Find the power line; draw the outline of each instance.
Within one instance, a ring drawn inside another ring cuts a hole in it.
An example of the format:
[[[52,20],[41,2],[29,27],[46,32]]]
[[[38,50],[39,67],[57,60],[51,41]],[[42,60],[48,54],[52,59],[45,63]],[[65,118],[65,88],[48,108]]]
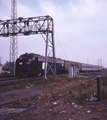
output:
[[[56,36],[56,32],[55,35],[58,41],[61,48],[62,48],[63,52],[68,60],[69,60],[69,58],[66,53],[60,42],[60,39],[59,41],[57,34]]]

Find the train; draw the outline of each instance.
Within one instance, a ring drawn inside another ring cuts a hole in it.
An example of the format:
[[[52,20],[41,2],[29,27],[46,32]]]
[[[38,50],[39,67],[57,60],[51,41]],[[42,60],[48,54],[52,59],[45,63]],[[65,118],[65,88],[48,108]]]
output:
[[[41,55],[32,53],[27,53],[20,55],[20,56],[16,61],[16,68],[15,70],[16,76],[27,77],[33,77],[37,76],[44,75],[45,63],[45,57]],[[87,64],[71,61],[64,60],[59,58],[55,58],[56,66],[56,72],[57,74],[61,74],[68,73],[68,71],[69,67],[73,67],[78,68],[78,72],[88,72],[86,71],[90,72],[97,71],[102,71],[102,66],[93,65],[89,64]],[[50,64],[51,64],[53,59],[51,57],[47,57],[48,64]],[[47,72],[50,74],[53,72],[50,70]],[[54,66],[55,65],[52,65],[52,69]],[[48,66],[47,64],[47,69],[48,67]]]

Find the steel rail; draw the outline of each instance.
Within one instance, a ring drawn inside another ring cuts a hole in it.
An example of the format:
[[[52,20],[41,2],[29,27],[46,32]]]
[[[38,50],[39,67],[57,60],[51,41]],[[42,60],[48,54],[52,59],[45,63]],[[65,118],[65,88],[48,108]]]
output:
[[[85,80],[83,79],[91,80],[89,79],[96,80],[98,76],[105,77],[107,77],[107,75],[97,75],[95,76],[90,76],[92,77],[87,76],[86,78],[82,77],[77,77],[77,79],[82,79]]]
[[[1,81],[11,80],[18,79],[17,77],[12,77],[14,78],[10,77],[12,78],[8,77],[10,78],[0,78],[0,82]]]
[[[21,98],[23,99],[18,99],[11,101],[1,104],[0,103],[0,107],[5,106],[3,105],[7,105],[13,103],[17,101],[19,101],[29,98],[34,97],[32,96],[28,96],[30,97]]]
[[[26,78],[22,79],[18,78],[20,79],[8,80],[1,80],[0,83],[4,83],[13,82],[21,81],[30,80],[40,79],[44,77],[36,77],[34,78]]]

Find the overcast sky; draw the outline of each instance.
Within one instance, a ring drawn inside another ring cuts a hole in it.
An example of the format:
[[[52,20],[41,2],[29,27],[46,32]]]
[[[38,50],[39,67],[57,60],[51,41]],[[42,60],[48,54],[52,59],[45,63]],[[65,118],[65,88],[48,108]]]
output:
[[[102,63],[104,67],[107,67],[107,36],[107,0],[17,0],[17,17],[33,17],[40,16],[49,15],[54,18],[55,32],[55,47],[56,57],[68,60],[74,61],[91,64],[98,65],[98,60],[102,59]],[[43,55],[45,55],[45,43],[41,35],[34,35],[32,36],[19,36],[18,39],[18,56],[26,52],[31,53],[35,53]],[[4,63],[9,60],[10,42],[10,37],[6,38],[0,37],[0,55],[2,59],[2,63]],[[10,19],[11,17],[11,0],[0,0],[0,19],[5,20]]]

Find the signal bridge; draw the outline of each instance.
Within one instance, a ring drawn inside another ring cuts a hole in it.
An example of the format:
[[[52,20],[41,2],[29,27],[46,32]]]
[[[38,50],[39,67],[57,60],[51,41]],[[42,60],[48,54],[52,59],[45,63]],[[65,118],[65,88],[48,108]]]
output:
[[[47,59],[47,57],[51,57],[53,58],[53,62],[52,64],[54,65],[54,69],[52,69],[51,65],[47,64],[50,66],[48,68],[51,70],[54,75],[56,75],[56,69],[55,58],[55,54],[54,37],[54,27],[53,18],[48,15],[47,16],[43,16],[35,17],[26,18],[20,17],[16,19],[4,20],[0,20],[0,37],[5,37],[21,35],[26,35],[41,34],[46,43],[45,58],[45,68],[44,73],[45,79],[49,70],[46,69]]]

